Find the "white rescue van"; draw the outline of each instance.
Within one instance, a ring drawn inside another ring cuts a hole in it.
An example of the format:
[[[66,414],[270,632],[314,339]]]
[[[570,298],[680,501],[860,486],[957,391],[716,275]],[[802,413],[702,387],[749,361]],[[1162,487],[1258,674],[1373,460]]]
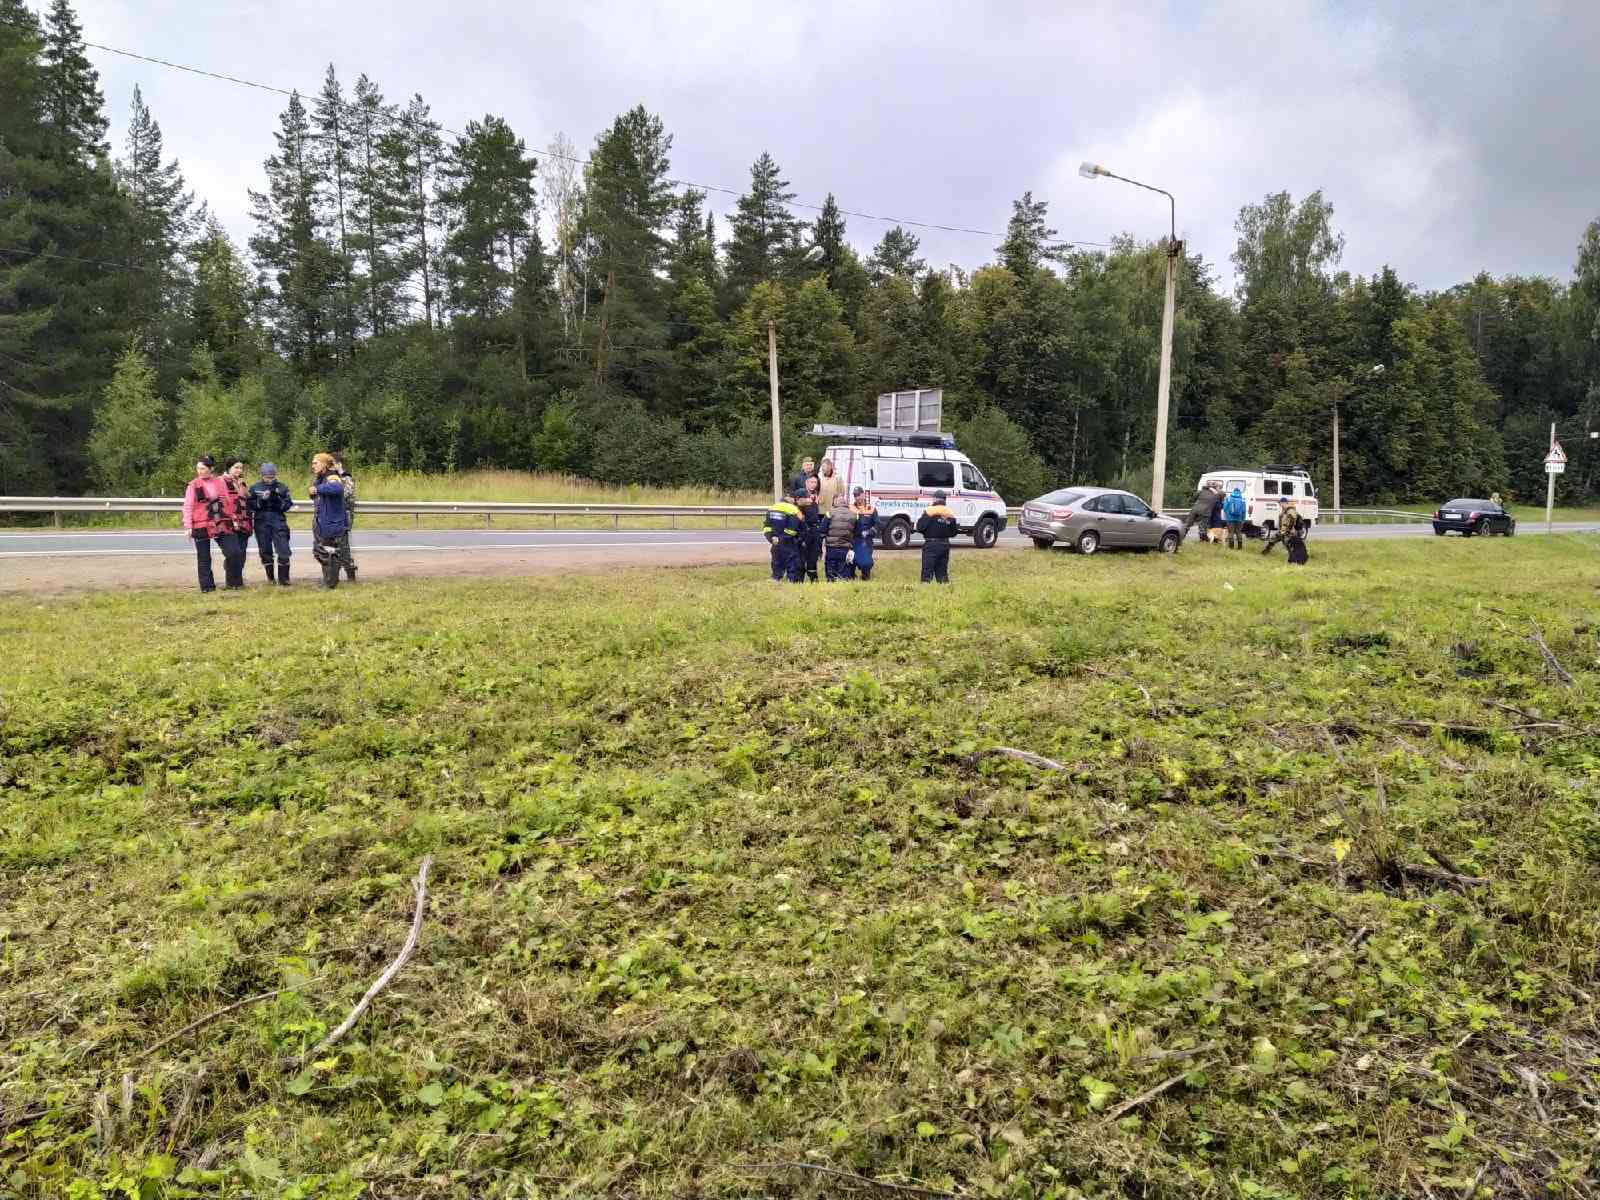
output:
[[[1208,471],[1198,481],[1197,490],[1212,482],[1220,485],[1225,497],[1236,487],[1241,490],[1247,505],[1245,532],[1251,536],[1258,536],[1264,531],[1276,531],[1279,511],[1285,502],[1292,502],[1303,520],[1314,526],[1319,518],[1319,503],[1314,485],[1307,471],[1299,466],[1268,465],[1253,469],[1221,468]]]
[[[971,536],[976,547],[992,548],[1008,522],[1006,504],[978,467],[955,447],[949,434],[880,430],[875,428],[819,425],[812,431],[815,436],[849,438],[847,442],[829,445],[826,452],[851,497],[856,486],[865,487],[877,509],[881,542],[887,548],[904,548],[910,543],[918,517],[932,504],[932,493],[938,489],[947,492],[947,506],[956,514],[961,532]]]

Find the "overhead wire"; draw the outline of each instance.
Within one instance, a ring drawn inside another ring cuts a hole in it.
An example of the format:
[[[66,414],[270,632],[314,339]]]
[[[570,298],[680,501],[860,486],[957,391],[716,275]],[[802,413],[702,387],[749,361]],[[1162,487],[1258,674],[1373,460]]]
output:
[[[84,46],[175,70],[289,97],[313,96],[317,93],[284,88],[224,73],[207,70],[96,42],[85,41]],[[840,215],[906,227],[997,238],[1005,236],[992,230],[878,214],[840,208]],[[724,185],[675,178],[667,180],[670,185],[735,196],[743,195],[741,190]],[[341,108],[399,124],[404,119],[383,109],[371,110],[341,100]],[[1108,247],[1111,243],[1073,239],[1054,239],[1048,245],[1056,246]],[[591,159],[545,149],[544,156],[581,165],[593,165]],[[827,205],[793,200],[792,207],[821,212]],[[460,131],[439,123],[440,130],[458,137],[466,136]]]

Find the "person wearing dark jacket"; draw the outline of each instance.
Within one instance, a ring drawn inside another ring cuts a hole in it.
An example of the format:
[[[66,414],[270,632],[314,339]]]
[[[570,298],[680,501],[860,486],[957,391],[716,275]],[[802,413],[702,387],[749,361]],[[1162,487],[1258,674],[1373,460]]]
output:
[[[802,495],[806,492],[808,480],[816,477],[816,467],[812,458],[807,457],[802,462],[800,471],[792,479],[790,491],[794,495]]]
[[[946,505],[947,495],[942,489],[933,493],[933,503],[925,510],[916,523],[916,532],[923,536],[921,582],[949,583],[948,567],[950,550],[949,540],[959,533],[959,524],[955,515]]]
[[[1291,500],[1284,502],[1280,511],[1276,529],[1267,539],[1262,551],[1263,556],[1267,554],[1280,542],[1287,542],[1292,536],[1299,534],[1303,540],[1302,520],[1295,503]]]
[[[1179,540],[1180,547],[1191,527],[1199,525],[1201,539],[1205,540],[1214,508],[1221,494],[1219,485],[1208,483],[1197,492],[1190,510],[1184,520]]]
[[[844,494],[840,492],[834,498],[825,533],[825,579],[830,583],[849,579],[848,561],[855,538],[856,519]]]
[[[254,525],[258,552],[269,583],[275,582],[281,586],[290,586],[290,535],[286,514],[294,508],[294,502],[287,486],[278,480],[275,464],[265,461],[260,468],[260,480],[249,488],[249,503]]]
[[[786,581],[797,583],[801,580],[800,540],[802,529],[800,508],[789,498],[780,498],[768,508],[762,531],[771,549],[771,580],[776,583]]]
[[[331,455],[319,452],[312,460],[313,479],[308,494],[313,503],[313,553],[322,569],[322,587],[332,589],[338,586],[340,568],[349,560],[348,521],[343,482],[334,472],[334,462]]]
[[[877,513],[864,488],[859,486],[854,489],[854,501],[851,508],[854,519],[854,530],[852,550],[846,565],[845,578],[853,578],[857,572],[863,581],[869,581],[874,563],[873,540],[877,525]]]
[[[811,475],[805,482],[805,494],[800,503],[803,528],[801,539],[801,551],[806,581],[814,583],[819,581],[818,567],[822,552],[828,518],[821,508],[818,498],[820,482],[817,476]]]
[[[1216,493],[1216,498],[1209,518],[1208,531],[1209,540],[1216,545],[1221,545],[1226,521],[1224,513],[1225,496],[1220,489]]]

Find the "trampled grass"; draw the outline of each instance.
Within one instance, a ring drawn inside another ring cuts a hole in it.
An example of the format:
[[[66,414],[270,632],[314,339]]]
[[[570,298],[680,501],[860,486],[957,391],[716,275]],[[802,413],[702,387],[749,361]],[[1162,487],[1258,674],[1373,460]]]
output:
[[[1600,878],[1600,657],[1596,538],[1510,540],[1314,545],[1310,567],[1194,546],[1178,557],[961,552],[949,590],[915,587],[910,558],[890,555],[871,585],[777,588],[748,570],[625,572],[609,577],[401,583],[205,598],[162,591],[0,606],[0,1190],[30,1196],[731,1196],[832,1194],[848,1181],[774,1164],[800,1162],[971,1196],[1587,1196],[1594,1191]],[[435,856],[420,951],[342,1043],[303,1062],[401,947],[414,906],[409,883],[424,853]],[[1061,771],[980,754],[997,745],[1048,755]],[[1548,669],[1532,622],[1572,685]]]

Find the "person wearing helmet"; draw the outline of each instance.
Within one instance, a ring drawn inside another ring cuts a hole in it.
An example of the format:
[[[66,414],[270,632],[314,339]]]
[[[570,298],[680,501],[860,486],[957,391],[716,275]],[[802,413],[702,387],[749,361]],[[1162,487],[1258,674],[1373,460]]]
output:
[[[275,464],[264,461],[260,467],[260,479],[248,489],[249,503],[253,519],[258,552],[269,583],[290,586],[290,534],[286,515],[295,505],[288,486],[278,480]]]
[[[949,583],[948,567],[950,551],[950,539],[959,533],[959,523],[953,511],[947,507],[947,492],[938,489],[932,496],[933,503],[925,510],[916,523],[916,531],[924,537],[921,570],[921,582]]]

